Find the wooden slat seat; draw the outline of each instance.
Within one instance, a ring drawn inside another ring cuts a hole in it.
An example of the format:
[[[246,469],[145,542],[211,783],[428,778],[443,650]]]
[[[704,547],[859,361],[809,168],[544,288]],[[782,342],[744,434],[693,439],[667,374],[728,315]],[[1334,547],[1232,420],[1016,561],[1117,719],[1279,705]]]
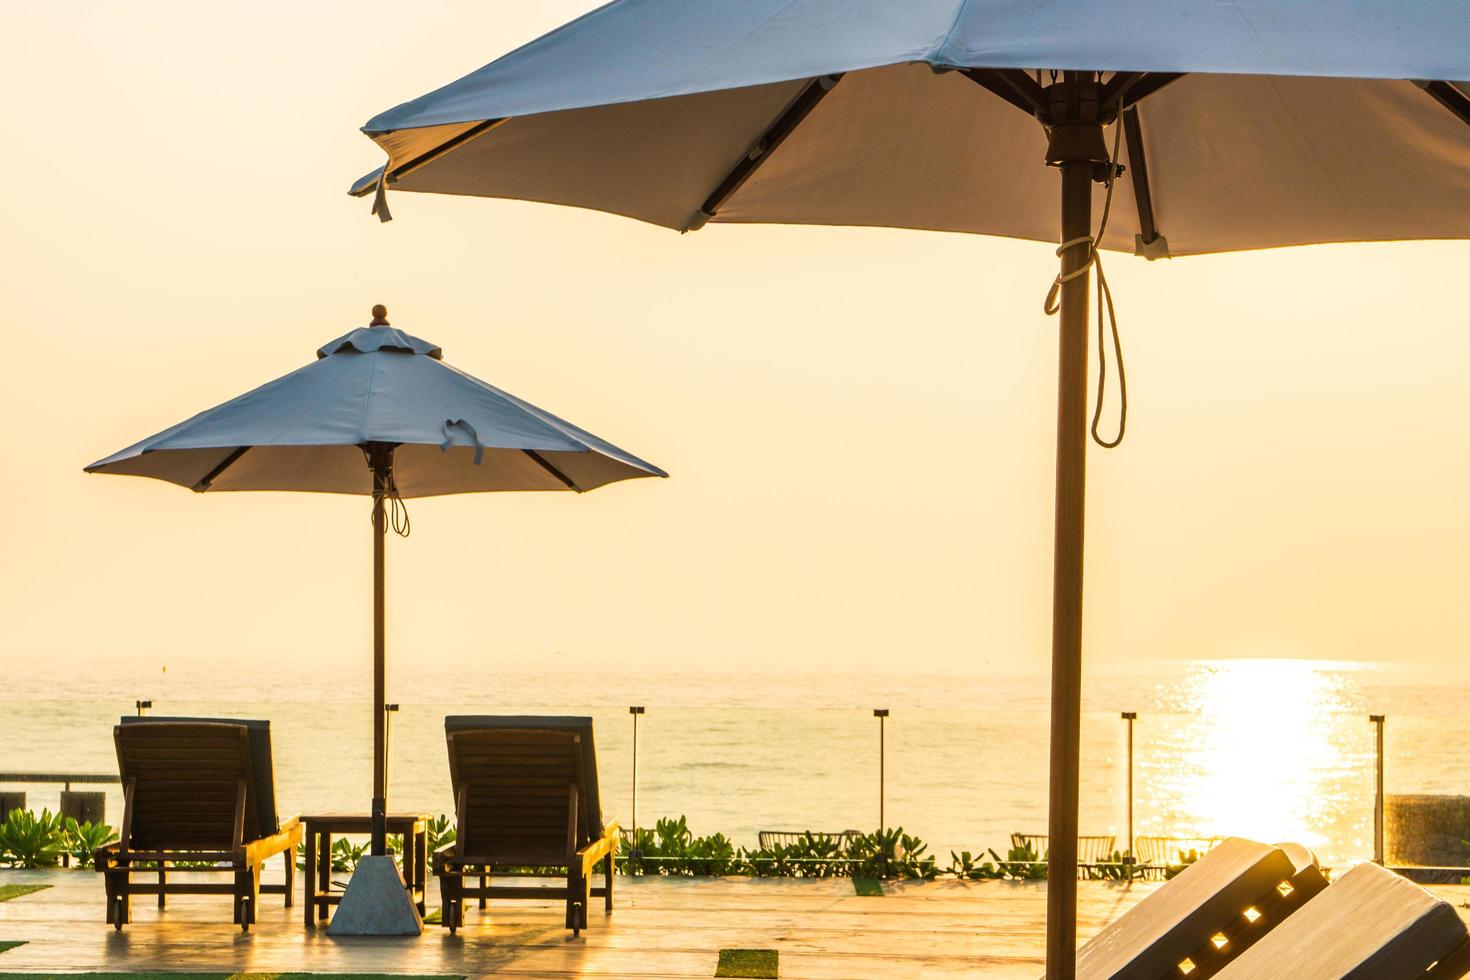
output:
[[[186,719],[126,719],[113,730],[121,778],[124,788],[124,812],[119,842],[97,849],[95,868],[105,876],[108,922],[119,930],[131,920],[131,895],[156,895],[161,909],[168,894],[229,894],[234,899],[234,921],[247,931],[254,921],[261,892],[283,892],[287,908],[292,905],[296,846],[303,834],[297,818],[282,820],[276,815],[267,723]],[[265,860],[284,853],[287,879],[283,886],[265,886],[260,881]],[[233,874],[231,884],[178,880],[177,874]],[[157,879],[147,883],[133,880],[139,874]],[[179,870],[180,861],[196,866]]]
[[[456,842],[435,855],[435,874],[439,877],[443,905],[442,922],[453,933],[463,923],[465,899],[476,898],[483,909],[490,898],[563,898],[566,902],[566,925],[576,935],[585,927],[591,897],[604,897],[606,912],[612,910],[613,866],[619,835],[617,824],[604,825],[600,812],[591,719],[523,716],[453,716],[446,719],[446,734],[457,819]],[[532,887],[489,884],[492,873],[515,873],[566,874],[564,887]],[[598,864],[604,865],[605,885],[596,889],[590,884]]]
[[[1327,885],[1311,854],[1293,845],[1293,855],[1278,847],[1230,837],[1102,930],[1078,951],[1076,976],[1081,980],[1151,980],[1184,975],[1200,980],[1215,974]]]
[[[1470,971],[1470,936],[1453,906],[1393,872],[1372,864],[1361,864],[1348,871],[1297,913],[1219,972],[1219,980],[1246,980],[1259,977],[1288,977],[1292,980],[1393,980],[1423,977],[1458,978]]]

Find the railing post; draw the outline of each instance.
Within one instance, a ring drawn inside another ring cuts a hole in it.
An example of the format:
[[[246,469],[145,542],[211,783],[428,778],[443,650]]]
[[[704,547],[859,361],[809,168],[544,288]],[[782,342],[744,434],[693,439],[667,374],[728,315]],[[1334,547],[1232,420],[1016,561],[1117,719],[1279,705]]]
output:
[[[1134,848],[1134,726],[1137,716],[1137,712],[1123,712],[1120,717],[1126,722],[1127,732],[1127,856],[1135,859]]]
[[[1385,830],[1384,811],[1385,807],[1384,784],[1384,727],[1386,716],[1379,714],[1369,715],[1370,722],[1374,724],[1376,729],[1376,771],[1374,817],[1374,862],[1382,866],[1385,862]]]
[[[885,724],[890,710],[886,708],[874,708],[873,715],[880,720],[880,747],[879,802],[879,831],[886,830],[885,801],[885,785],[886,769]]]
[[[632,738],[632,775],[631,779],[632,807],[632,846],[629,852],[629,865],[628,874],[632,873],[632,865],[634,861],[641,858],[641,854],[638,849],[637,820],[637,770],[638,724],[639,716],[645,714],[645,706],[630,706],[629,711],[632,718],[633,727]]]

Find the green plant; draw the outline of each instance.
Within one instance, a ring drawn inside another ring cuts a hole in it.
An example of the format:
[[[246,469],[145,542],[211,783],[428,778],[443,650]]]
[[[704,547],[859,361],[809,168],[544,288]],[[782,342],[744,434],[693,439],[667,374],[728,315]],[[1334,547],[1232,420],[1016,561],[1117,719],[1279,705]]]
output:
[[[99,848],[115,842],[118,836],[110,825],[88,821],[80,823],[73,817],[66,817],[63,823],[64,849],[75,861],[78,868],[92,867],[95,851]]]
[[[1164,871],[1166,880],[1174,878],[1187,867],[1199,859],[1199,853],[1195,848],[1180,852],[1178,863],[1167,865]]]
[[[1142,876],[1142,868],[1132,855],[1124,852],[1114,851],[1106,860],[1095,865],[1088,870],[1094,877],[1105,880],[1131,880]]]
[[[429,854],[434,854],[456,841],[456,828],[448,815],[442,814],[428,822],[427,833]]]
[[[910,878],[929,880],[938,876],[937,859],[926,854],[927,844],[918,838],[904,833],[902,827],[895,829],[881,829],[870,835],[861,835],[853,839],[848,849],[848,857],[854,860],[849,871],[852,875],[882,879]]]
[[[983,855],[973,856],[966,850],[957,854],[951,850],[951,865],[947,872],[962,880],[990,880],[1004,878],[1004,873],[995,863],[980,860]]]
[[[645,857],[657,851],[657,842],[653,831],[647,828],[639,828],[629,834],[632,839],[623,849],[616,863],[622,873],[632,875],[659,874],[658,862],[645,862]]]
[[[844,838],[807,832],[793,842],[755,850],[742,850],[738,856],[738,863],[744,866],[744,872],[758,876],[825,878],[851,875],[852,862],[849,854],[850,848],[844,844]]]
[[[330,851],[330,865],[331,871],[341,873],[354,871],[361,858],[369,851],[369,842],[355,843],[343,837],[338,837],[332,844]]]
[[[0,858],[14,868],[35,868],[55,866],[66,849],[65,833],[61,818],[44,809],[39,817],[31,811],[11,810],[0,825]]]
[[[1046,879],[1048,875],[1047,863],[1045,857],[1040,855],[1028,844],[1010,848],[1005,858],[1001,858],[992,848],[987,851],[995,859],[1003,877],[1013,880],[1037,881]]]

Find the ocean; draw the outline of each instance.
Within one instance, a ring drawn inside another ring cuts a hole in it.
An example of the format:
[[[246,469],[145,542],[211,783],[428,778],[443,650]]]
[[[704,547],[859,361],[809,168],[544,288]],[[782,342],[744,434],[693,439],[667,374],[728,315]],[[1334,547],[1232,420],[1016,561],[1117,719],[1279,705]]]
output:
[[[428,672],[400,663],[390,682],[390,698],[401,705],[392,728],[390,808],[445,813],[452,809],[443,733],[445,714],[504,713],[587,714],[594,718],[605,817],[633,823],[632,704],[647,706],[638,728],[637,822],[648,827],[659,817],[685,815],[695,833],[721,833],[752,846],[759,830],[872,830],[879,821],[879,724],[871,709],[886,706],[884,804],[888,824],[923,838],[945,867],[951,851],[1005,850],[1012,832],[1045,833],[1049,681],[1043,676],[689,674]],[[1126,847],[1128,765],[1123,711],[1135,711],[1135,835],[1188,836],[1232,835],[1303,842],[1328,865],[1342,866],[1372,857],[1374,731],[1368,713],[1387,714],[1386,781],[1388,793],[1470,793],[1470,715],[1462,709],[1470,686],[1426,668],[1279,660],[1170,663],[1089,677],[1085,685],[1081,833],[1113,835]],[[369,801],[371,736],[365,677],[342,682],[339,671],[283,680],[226,670],[122,684],[117,673],[60,676],[39,662],[21,670],[0,716],[0,771],[116,772],[110,727],[141,698],[152,698],[155,714],[270,718],[273,728],[278,796],[283,812],[366,810]],[[30,805],[56,807],[60,786],[6,784],[27,791]],[[121,790],[108,789],[108,818],[121,820]]]

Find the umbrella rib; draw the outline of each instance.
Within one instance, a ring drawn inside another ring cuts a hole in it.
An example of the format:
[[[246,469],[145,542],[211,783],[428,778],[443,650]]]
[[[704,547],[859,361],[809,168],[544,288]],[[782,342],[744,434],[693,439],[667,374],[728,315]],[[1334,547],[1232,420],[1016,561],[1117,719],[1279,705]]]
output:
[[[695,230],[703,226],[750,178],[841,79],[842,73],[813,79],[770,126],[706,199],[699,210],[690,220],[685,230]]]
[[[510,117],[483,120],[467,130],[447,140],[443,143],[386,172],[385,179],[390,183],[396,181],[508,121]],[[371,187],[363,190],[359,196],[364,196],[371,191]]]
[[[1187,73],[1145,72],[1116,73],[1104,86],[1101,98],[1104,119],[1117,114],[1124,106],[1134,106],[1149,96],[1182,77]]]
[[[1130,105],[1123,113],[1121,117],[1127,149],[1128,161],[1137,208],[1140,231],[1139,239],[1141,245],[1151,245],[1162,237],[1158,231],[1155,220],[1139,114],[1136,106]]]
[[[996,69],[971,68],[963,70],[963,74],[973,82],[1029,115],[1044,119],[1047,114],[1045,93],[1039,84],[1024,71],[1017,69]]]
[[[1470,125],[1470,97],[1449,82],[1441,80],[1415,82],[1416,84],[1465,124]]]
[[[216,479],[246,453],[251,447],[247,445],[238,447],[232,451],[218,464],[190,488],[196,492],[204,492],[212,488],[212,483]]]
[[[583,492],[579,486],[572,480],[539,453],[533,450],[527,449],[522,452],[569,489],[579,493]]]

